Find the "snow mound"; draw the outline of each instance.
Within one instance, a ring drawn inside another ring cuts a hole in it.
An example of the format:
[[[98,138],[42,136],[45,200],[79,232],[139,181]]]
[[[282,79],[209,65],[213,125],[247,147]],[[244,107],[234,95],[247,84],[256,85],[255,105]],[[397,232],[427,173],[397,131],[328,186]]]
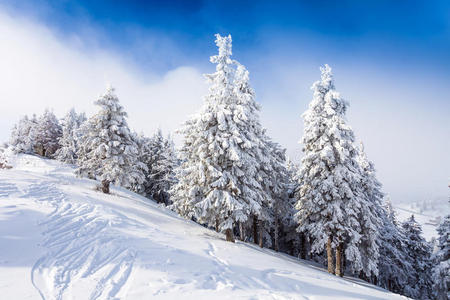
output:
[[[112,187],[112,195],[105,195],[95,190],[96,181],[76,178],[73,174],[73,168],[58,162],[27,155],[11,156],[12,169],[0,171],[0,294],[7,299],[177,299],[229,299],[233,298],[246,299],[398,299],[405,298],[353,278],[339,278],[329,275],[323,270],[297,259],[249,244],[238,242],[234,244],[224,241],[224,236],[177,216],[172,212],[146,199],[124,189]]]

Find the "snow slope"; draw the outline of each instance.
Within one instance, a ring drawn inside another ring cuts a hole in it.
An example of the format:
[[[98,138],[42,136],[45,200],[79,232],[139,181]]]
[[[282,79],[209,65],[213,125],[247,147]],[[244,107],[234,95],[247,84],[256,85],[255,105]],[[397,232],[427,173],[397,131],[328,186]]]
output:
[[[95,190],[95,181],[74,177],[72,168],[53,161],[27,155],[19,155],[12,158],[13,170],[0,170],[0,294],[2,299],[177,299],[293,299],[399,299],[404,298],[355,279],[330,276],[323,270],[291,257],[249,244],[238,242],[234,244],[225,242],[223,236],[187,220],[180,218],[170,211],[144,198],[121,188],[112,188],[113,195],[105,195]]]

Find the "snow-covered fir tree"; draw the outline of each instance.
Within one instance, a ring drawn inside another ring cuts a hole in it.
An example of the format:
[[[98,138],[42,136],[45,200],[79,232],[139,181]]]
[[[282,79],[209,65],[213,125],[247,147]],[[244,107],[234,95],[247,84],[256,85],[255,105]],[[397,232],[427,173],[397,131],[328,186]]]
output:
[[[60,147],[55,153],[55,158],[63,162],[67,163],[72,164],[76,163],[77,158],[78,146],[80,139],[81,130],[79,130],[82,123],[86,121],[86,117],[84,113],[79,114],[72,108],[65,116],[62,121],[62,135],[59,140]]]
[[[134,132],[132,134],[132,138],[135,142],[137,146],[138,150],[138,158],[142,165],[145,165],[145,169],[141,169],[145,179],[141,182],[135,182],[128,188],[132,191],[141,195],[145,197],[150,197],[148,193],[148,186],[150,185],[149,168],[152,163],[152,142],[151,138],[147,137],[142,133],[138,134]]]
[[[259,146],[254,153],[256,160],[259,164],[257,178],[261,185],[262,190],[261,209],[252,212],[250,226],[253,232],[253,241],[261,247],[265,246],[270,247],[273,239],[275,243],[278,243],[278,232],[273,231],[275,223],[279,231],[279,224],[282,220],[281,216],[275,217],[284,209],[286,197],[285,192],[285,186],[287,182],[286,171],[284,164],[285,156],[284,151],[277,143],[273,142],[262,127],[258,118],[260,107],[255,100],[255,93],[250,84],[249,73],[247,69],[237,61],[233,61],[236,65],[236,72],[234,78],[237,104],[236,108],[238,113],[244,108],[249,114],[255,116],[250,118],[244,116],[245,124],[238,123],[237,125],[243,132],[247,131],[254,135],[254,144]],[[242,229],[246,229],[242,222],[240,224],[241,240],[243,234]]]
[[[396,215],[388,196],[385,196],[382,208],[382,213],[381,217],[383,224],[381,227],[378,242],[380,256],[378,262],[378,267],[379,273],[376,279],[376,284],[393,292],[403,294],[409,283],[412,279],[411,277],[414,271],[406,250],[406,237],[396,218]]]
[[[299,169],[299,166],[292,161],[288,156],[286,162],[286,169],[288,176],[288,183],[286,187],[286,191],[288,198],[290,210],[286,216],[286,223],[282,226],[284,226],[284,230],[283,243],[285,247],[285,252],[291,255],[299,256],[300,258],[305,259],[307,250],[306,247],[306,241],[304,233],[298,233],[296,229],[297,229],[298,225],[295,217],[296,211],[295,207],[296,203],[295,195],[297,191],[299,186],[298,181],[296,177]]]
[[[176,174],[178,182],[172,189],[173,208],[182,215],[189,218],[194,217],[201,223],[207,224],[225,232],[228,241],[234,241],[233,228],[240,222],[246,222],[250,215],[260,216],[264,193],[260,183],[260,162],[262,143],[261,135],[263,131],[259,123],[258,106],[248,99],[250,93],[238,93],[240,89],[235,81],[236,75],[236,63],[231,60],[231,36],[223,37],[216,35],[216,44],[219,49],[219,54],[211,57],[211,62],[216,64],[216,72],[207,76],[211,84],[209,93],[205,98],[205,103],[199,114],[188,121],[180,132],[184,134],[184,143],[181,149],[182,163]]]
[[[450,299],[450,215],[447,215],[441,222],[437,229],[438,235],[437,251],[434,256],[434,265],[432,277],[433,283],[433,298],[439,300],[445,300]]]
[[[175,168],[179,165],[174,143],[171,137],[169,135],[167,138],[163,137],[161,130],[158,130],[152,139],[155,146],[153,154],[153,162],[150,175],[152,184],[151,187],[152,197],[158,202],[167,205],[171,204],[169,191],[176,182],[175,173]]]
[[[127,187],[129,187],[136,183],[141,183],[145,180],[142,170],[147,167],[138,159],[138,147],[131,133],[126,120],[127,114],[121,105],[112,87],[108,87],[106,93],[101,96],[94,103],[100,107],[99,112],[90,118],[87,122],[86,126],[82,126],[85,135],[81,141],[78,160],[79,168],[76,172],[80,175],[86,175],[100,180],[102,184],[102,191],[109,194],[109,189],[110,183]]]
[[[46,109],[43,115],[38,118],[37,124],[35,128],[35,143],[34,148],[36,153],[42,156],[53,158],[55,153],[59,148],[59,140],[62,135],[62,129],[58,119],[50,109]]]
[[[145,196],[153,199],[159,203],[170,204],[169,190],[176,181],[174,171],[178,164],[174,144],[170,136],[165,138],[160,129],[150,138],[141,135],[139,138],[140,157],[140,161],[144,163],[147,167],[147,171],[144,171],[145,176],[145,180],[142,184],[135,187],[135,190],[139,193]]]
[[[289,196],[290,180],[288,171],[286,167],[286,159],[285,150],[278,144],[272,141],[267,136],[266,141],[266,146],[269,150],[269,164],[266,164],[264,173],[268,175],[263,180],[263,185],[266,189],[266,193],[271,199],[271,205],[269,208],[269,217],[266,222],[267,226],[266,230],[269,236],[272,236],[274,250],[278,251],[282,248],[287,248],[281,244],[285,242],[285,237],[291,229],[296,229],[291,227],[292,223],[292,219],[294,212],[294,207]]]
[[[361,243],[359,247],[360,249],[363,266],[363,271],[362,278],[370,281],[378,275],[379,241],[379,233],[383,224],[383,219],[384,214],[382,206],[382,203],[384,195],[381,190],[382,185],[377,179],[376,177],[374,164],[367,158],[362,141],[358,150],[358,155],[357,159],[363,173],[362,182],[365,197],[361,202],[361,213],[360,217],[361,231]]]
[[[410,261],[412,265],[413,273],[410,277],[410,281],[404,291],[405,295],[417,299],[431,299],[431,292],[432,282],[431,277],[432,267],[431,254],[432,252],[430,244],[422,237],[422,230],[420,224],[416,223],[413,214],[409,219],[402,223],[402,227],[406,236],[406,250]]]
[[[296,195],[297,201],[296,205],[298,226],[298,231],[307,233],[311,241],[311,252],[321,253],[326,246],[328,262],[328,272],[341,275],[341,257],[344,248],[347,260],[352,262],[353,271],[360,271],[363,267],[359,248],[361,241],[361,199],[365,198],[362,186],[361,170],[357,161],[358,152],[354,144],[355,139],[352,129],[346,124],[345,115],[348,105],[335,89],[330,66],[326,65],[321,69],[322,73],[321,80],[313,84],[314,96],[309,108],[303,115],[305,127],[302,141],[304,155],[298,176],[299,184],[299,189]],[[336,269],[333,265],[333,248],[336,254]]]
[[[11,134],[10,140],[9,142],[12,149],[15,153],[27,153],[29,154],[34,153],[35,139],[37,120],[36,116],[34,115],[30,118],[25,115],[13,128]]]

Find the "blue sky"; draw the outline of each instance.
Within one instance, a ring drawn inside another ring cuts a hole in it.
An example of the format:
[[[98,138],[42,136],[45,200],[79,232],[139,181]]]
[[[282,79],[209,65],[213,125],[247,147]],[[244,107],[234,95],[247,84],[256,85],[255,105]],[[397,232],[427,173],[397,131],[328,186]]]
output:
[[[130,125],[150,135],[158,126],[170,133],[201,105],[201,96],[207,91],[201,74],[214,71],[208,57],[215,54],[214,33],[233,35],[233,56],[249,69],[258,100],[263,105],[262,120],[271,135],[287,149],[290,156],[299,162],[302,127],[301,113],[305,110],[312,96],[309,86],[320,77],[318,67],[328,62],[333,68],[338,91],[350,102],[349,120],[358,138],[364,142],[370,159],[375,162],[381,180],[394,201],[448,196],[448,185],[450,178],[450,120],[450,1],[195,1],[16,1],[0,1],[0,30],[3,38],[0,53],[0,69],[4,69],[0,97],[7,100],[0,104],[0,139],[7,139],[9,129],[21,114],[41,111],[46,107],[51,107],[61,116],[70,106],[93,113],[92,102],[107,82],[112,81],[130,116]]]
[[[393,1],[242,1],[43,1],[30,1],[17,0],[5,2],[7,7],[18,13],[34,17],[63,35],[68,33],[85,34],[88,27],[95,32],[96,42],[125,54],[140,64],[163,71],[180,65],[201,63],[215,49],[211,40],[214,33],[232,34],[235,46],[235,52],[250,64],[254,63],[251,57],[283,51],[290,54],[300,51],[316,52],[316,60],[324,60],[334,56],[355,57],[378,63],[391,64],[399,60],[420,67],[427,66],[448,75],[450,64],[450,1]],[[173,52],[152,56],[154,46],[152,39],[159,37],[166,47],[174,47]]]

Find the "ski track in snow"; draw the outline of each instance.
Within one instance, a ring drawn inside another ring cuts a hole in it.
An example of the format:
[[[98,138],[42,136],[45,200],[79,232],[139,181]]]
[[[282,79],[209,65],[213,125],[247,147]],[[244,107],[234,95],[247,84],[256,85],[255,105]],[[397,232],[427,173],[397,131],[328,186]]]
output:
[[[114,234],[114,227],[124,221],[114,216],[108,216],[99,206],[85,203],[81,204],[69,202],[64,193],[57,189],[54,182],[39,182],[39,184],[32,184],[25,192],[24,197],[33,197],[39,201],[48,201],[55,209],[40,225],[45,227],[44,233],[45,239],[43,244],[48,250],[47,254],[39,259],[32,268],[31,279],[33,284],[39,292],[43,299],[61,299],[69,297],[71,289],[74,283],[90,276],[97,278],[97,284],[89,295],[89,299],[110,299],[115,297],[127,281],[132,269],[136,254],[134,250],[126,247],[121,238]]]

